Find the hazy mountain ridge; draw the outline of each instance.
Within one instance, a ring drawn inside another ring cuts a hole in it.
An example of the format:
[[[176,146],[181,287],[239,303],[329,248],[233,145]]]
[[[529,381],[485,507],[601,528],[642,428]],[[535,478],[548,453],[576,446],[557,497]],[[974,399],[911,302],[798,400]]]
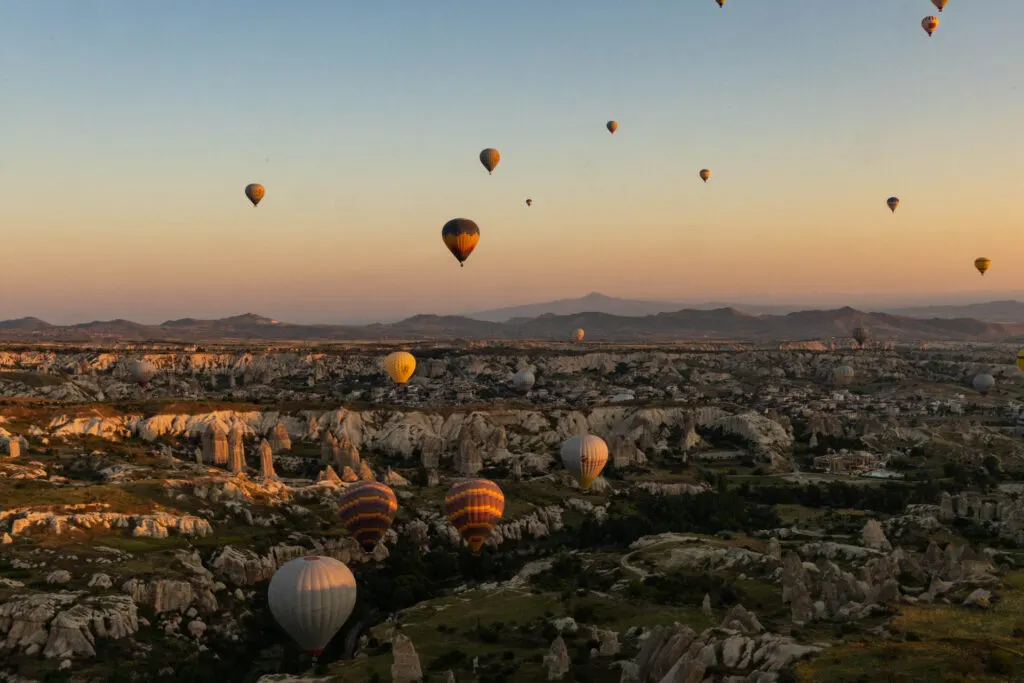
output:
[[[0,339],[9,341],[32,340],[77,341],[107,340],[192,342],[222,340],[287,341],[322,341],[402,339],[529,339],[567,341],[575,328],[584,328],[587,341],[665,341],[695,339],[741,340],[792,340],[848,337],[856,326],[869,326],[873,339],[988,341],[1004,340],[1024,334],[1024,325],[991,323],[972,318],[918,318],[882,313],[870,313],[847,307],[830,310],[804,310],[781,315],[754,315],[730,307],[708,310],[684,309],[637,317],[590,311],[565,315],[547,314],[505,323],[479,320],[462,316],[417,315],[395,323],[364,325],[317,325],[284,323],[250,313],[217,320],[178,319],[157,325],[147,325],[121,319],[59,326],[31,318],[0,322]]]

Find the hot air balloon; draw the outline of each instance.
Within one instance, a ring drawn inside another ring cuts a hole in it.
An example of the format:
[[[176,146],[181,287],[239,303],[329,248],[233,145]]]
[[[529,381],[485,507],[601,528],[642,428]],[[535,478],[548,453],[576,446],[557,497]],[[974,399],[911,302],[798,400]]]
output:
[[[870,335],[869,330],[865,327],[856,327],[853,331],[851,337],[857,342],[859,346],[863,347]]]
[[[1017,366],[1020,371],[1024,372],[1024,349],[1022,349],[1018,352],[1017,361]]]
[[[366,552],[371,552],[391,526],[398,508],[398,502],[393,490],[385,484],[374,481],[366,481],[346,488],[339,498],[339,512],[342,525],[360,544]]]
[[[975,376],[973,380],[973,386],[982,396],[986,396],[995,383],[995,378],[991,375],[986,373],[982,373]]]
[[[979,271],[983,277],[985,273],[990,267],[992,261],[988,258],[984,257],[980,257],[974,260],[974,264],[975,268]]]
[[[265,195],[265,189],[261,184],[253,183],[246,186],[244,191],[246,195],[255,208]]]
[[[611,134],[615,133],[619,125],[617,121],[611,120],[606,123],[606,127]]]
[[[711,171],[707,169],[703,169],[698,172],[700,177],[706,184],[711,175]]]
[[[933,5],[937,8],[939,12],[942,12],[944,8],[948,2],[948,0],[932,0]]]
[[[939,25],[939,21],[938,17],[932,15],[924,18],[921,23],[922,27],[927,33],[930,38]]]
[[[505,498],[499,486],[490,480],[479,478],[457,481],[451,486],[445,497],[444,509],[448,519],[467,542],[473,554],[478,555],[482,546],[490,535],[497,521],[504,514]]]
[[[414,372],[416,367],[416,360],[410,353],[403,351],[397,351],[388,355],[384,360],[384,366],[386,371],[393,380],[399,384],[404,384],[410,379]]]
[[[331,557],[310,555],[292,560],[279,568],[272,577],[268,590],[268,601],[271,612],[278,623],[306,652],[318,657],[351,614],[356,602],[357,590],[354,576],[345,564]]]
[[[717,3],[719,7],[724,7],[725,1],[726,0],[716,0]]]
[[[153,364],[145,360],[131,362],[128,367],[128,373],[132,382],[143,388],[145,388],[156,374],[157,370]]]
[[[480,152],[479,157],[480,161],[491,175],[500,161],[500,154],[497,149],[487,148]]]
[[[442,238],[445,244],[462,266],[475,248],[480,238],[480,232],[478,226],[471,220],[463,218],[458,218],[448,221],[442,228]]]
[[[525,201],[525,202],[528,207],[532,206],[533,200],[529,198],[528,197]]]
[[[573,341],[577,343],[581,342],[583,339],[585,334],[584,329],[580,328],[575,330],[572,336]]]
[[[899,205],[900,201],[897,197],[893,196],[888,198],[886,202],[888,206],[894,214],[896,209]]]
[[[522,370],[515,374],[512,379],[512,384],[517,390],[525,393],[530,391],[534,385],[536,380],[534,373],[529,370]]]
[[[608,460],[608,447],[604,440],[594,435],[582,435],[572,437],[563,444],[560,451],[563,464],[568,472],[576,479],[583,491],[588,490],[593,481],[600,475]]]
[[[852,367],[845,365],[840,365],[834,369],[832,374],[833,380],[837,385],[842,386],[848,385],[853,380],[855,373]]]

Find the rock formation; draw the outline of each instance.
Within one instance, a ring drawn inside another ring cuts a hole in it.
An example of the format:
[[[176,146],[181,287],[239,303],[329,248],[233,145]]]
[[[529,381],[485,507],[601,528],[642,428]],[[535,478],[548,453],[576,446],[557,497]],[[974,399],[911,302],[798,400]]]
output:
[[[258,453],[260,461],[260,476],[266,479],[276,477],[273,461],[273,451],[269,443],[265,439],[260,442],[258,449]]]
[[[394,637],[392,643],[392,653],[394,660],[391,669],[392,683],[421,683],[423,676],[419,657],[411,640],[402,633],[397,633]]]
[[[228,435],[225,426],[218,420],[210,423],[206,430],[203,432],[202,447],[204,462],[218,466],[223,466],[227,464],[228,458]]]
[[[289,434],[286,427],[282,422],[278,421],[271,430],[268,438],[270,445],[274,453],[277,454],[291,450],[292,444]]]
[[[235,422],[228,434],[228,469],[233,472],[239,472],[243,471],[245,465],[244,444],[244,432],[240,423]]]

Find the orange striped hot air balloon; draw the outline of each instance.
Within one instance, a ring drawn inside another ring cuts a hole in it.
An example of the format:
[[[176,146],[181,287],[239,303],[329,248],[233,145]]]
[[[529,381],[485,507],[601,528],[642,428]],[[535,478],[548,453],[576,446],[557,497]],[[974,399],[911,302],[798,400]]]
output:
[[[247,198],[250,200],[255,208],[265,195],[265,189],[261,184],[253,183],[246,186],[244,191]]]
[[[398,503],[394,491],[385,484],[374,481],[366,481],[343,490],[339,500],[339,512],[342,526],[356,539],[366,552],[371,552],[380,541],[391,526],[397,511]]]
[[[445,497],[444,509],[448,519],[456,528],[468,544],[473,554],[478,555],[484,543],[490,535],[496,523],[503,515],[505,504],[505,498],[499,486],[491,480],[479,478],[457,481],[451,486]]]
[[[937,8],[939,12],[942,12],[944,8],[948,2],[948,0],[932,0],[933,5]]]
[[[442,228],[442,239],[449,250],[462,266],[478,244],[480,237],[480,230],[473,220],[462,218],[457,218],[449,221]]]
[[[486,148],[480,152],[479,158],[481,162],[491,175],[500,161],[500,154],[498,150],[493,148]]]
[[[565,468],[578,482],[582,490],[586,491],[603,470],[608,460],[609,453],[606,441],[594,435],[578,435],[570,438],[562,445],[560,453]]]
[[[939,19],[935,16],[927,16],[921,21],[922,28],[925,30],[930,38],[939,25]]]

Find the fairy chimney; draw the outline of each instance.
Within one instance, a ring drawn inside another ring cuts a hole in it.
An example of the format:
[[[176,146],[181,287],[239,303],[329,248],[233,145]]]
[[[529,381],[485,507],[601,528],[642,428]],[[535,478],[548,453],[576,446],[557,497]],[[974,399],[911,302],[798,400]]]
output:
[[[261,441],[258,450],[260,459],[261,477],[266,478],[272,478],[276,477],[273,462],[273,452],[269,443],[265,439]]]
[[[278,421],[273,428],[269,436],[269,442],[274,453],[279,453],[290,450],[292,446],[291,440],[287,430],[283,423]]]
[[[204,432],[202,438],[202,446],[204,461],[208,464],[223,466],[227,464],[228,458],[228,435],[225,426],[218,420],[210,423]]]
[[[341,467],[349,466],[355,470],[360,469],[361,464],[361,457],[356,447],[347,434],[343,432],[337,442],[338,449],[336,462],[336,466]]]
[[[233,472],[239,472],[243,470],[245,465],[244,448],[244,432],[240,423],[235,422],[232,427],[228,435],[228,463],[229,469]]]

